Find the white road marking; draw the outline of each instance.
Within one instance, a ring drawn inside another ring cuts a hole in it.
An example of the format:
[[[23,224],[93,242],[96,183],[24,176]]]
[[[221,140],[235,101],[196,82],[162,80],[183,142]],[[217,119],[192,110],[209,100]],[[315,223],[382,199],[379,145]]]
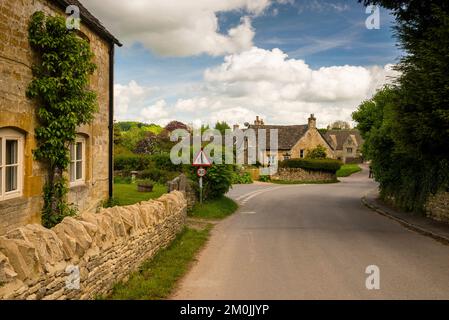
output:
[[[257,213],[254,211],[244,211],[246,212],[241,212],[241,214],[248,215],[253,215]]]

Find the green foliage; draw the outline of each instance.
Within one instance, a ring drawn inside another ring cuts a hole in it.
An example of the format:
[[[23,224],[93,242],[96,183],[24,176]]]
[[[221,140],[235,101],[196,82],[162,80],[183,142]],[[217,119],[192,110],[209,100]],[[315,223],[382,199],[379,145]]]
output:
[[[290,159],[279,162],[279,168],[300,168],[308,170],[320,171],[331,172],[335,172],[339,170],[342,165],[340,161],[332,159]]]
[[[313,149],[308,151],[307,154],[307,158],[310,159],[326,159],[327,155],[327,151],[325,147],[321,145],[319,145]]]
[[[422,211],[429,195],[440,190],[447,190],[449,186],[449,81],[448,73],[449,65],[449,9],[447,1],[430,0],[425,2],[413,0],[394,1],[378,0],[374,1],[364,1],[365,4],[379,4],[391,9],[396,18],[396,35],[405,53],[396,68],[400,73],[395,86],[387,91],[383,90],[374,96],[372,100],[361,105],[354,116],[360,130],[366,139],[365,148],[368,156],[372,161],[372,165],[376,180],[380,182],[381,195],[394,201],[396,205],[408,210]]]
[[[151,187],[155,185],[157,183],[151,179],[140,179],[136,181],[136,184],[143,186],[146,186]]]
[[[234,165],[220,164],[215,164],[207,169],[207,175],[203,179],[203,199],[214,199],[218,198],[222,196],[228,192],[232,185],[232,180],[234,169]],[[192,166],[190,173],[190,179],[196,183],[193,184],[196,189],[197,193],[199,193],[199,189],[198,184],[199,179],[196,173],[198,168]]]
[[[77,127],[91,122],[98,107],[95,93],[88,89],[90,76],[95,71],[96,67],[92,61],[94,56],[87,41],[77,36],[74,32],[67,29],[64,18],[59,16],[54,17],[46,16],[43,12],[39,11],[32,15],[29,25],[29,43],[38,57],[38,62],[32,67],[33,79],[27,90],[27,96],[37,102],[38,106],[37,113],[39,124],[35,131],[38,146],[34,151],[34,158],[45,163],[49,171],[49,178],[44,190],[44,206],[42,218],[44,225],[50,227],[61,221],[66,216],[74,214],[75,209],[69,207],[66,201],[67,190],[66,181],[63,176],[69,164],[69,156],[68,145],[74,141]]]
[[[264,182],[271,182],[271,177],[268,175],[262,175],[259,177],[259,181]]]
[[[115,170],[132,171],[138,171],[148,169],[152,164],[152,156],[138,155],[133,154],[131,155],[118,155],[114,157],[114,166]]]
[[[226,130],[231,129],[229,125],[224,121],[220,122],[217,122],[214,129],[219,130],[223,137],[225,135],[226,131]]]
[[[232,175],[232,184],[252,184],[253,182],[253,181],[250,174],[247,172],[236,172],[234,171]]]

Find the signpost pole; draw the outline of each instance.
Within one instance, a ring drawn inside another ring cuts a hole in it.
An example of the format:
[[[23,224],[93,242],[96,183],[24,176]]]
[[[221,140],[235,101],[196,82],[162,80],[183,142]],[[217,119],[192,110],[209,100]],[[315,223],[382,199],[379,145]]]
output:
[[[200,195],[200,203],[202,206],[203,200],[203,179],[201,176],[199,179]]]

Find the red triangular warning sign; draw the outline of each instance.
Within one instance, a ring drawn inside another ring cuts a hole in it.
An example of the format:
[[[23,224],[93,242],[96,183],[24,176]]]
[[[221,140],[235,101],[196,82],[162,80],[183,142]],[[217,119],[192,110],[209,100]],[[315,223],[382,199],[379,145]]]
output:
[[[193,164],[192,164],[193,166],[204,167],[208,167],[212,165],[212,161],[207,157],[206,153],[202,149],[195,158]]]

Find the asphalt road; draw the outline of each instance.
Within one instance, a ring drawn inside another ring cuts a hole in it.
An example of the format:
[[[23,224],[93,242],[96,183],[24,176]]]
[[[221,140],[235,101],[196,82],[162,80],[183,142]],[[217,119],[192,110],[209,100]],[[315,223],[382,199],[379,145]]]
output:
[[[397,223],[366,208],[361,203],[360,198],[368,191],[376,187],[365,171],[343,179],[339,184],[315,185],[275,185],[269,184],[237,186],[228,194],[242,205],[238,212],[220,223],[214,228],[211,239],[188,274],[181,282],[173,299],[449,299],[449,247],[434,240],[408,230]],[[380,271],[380,289],[367,290],[365,282],[368,276],[365,272],[369,265],[376,265]]]

